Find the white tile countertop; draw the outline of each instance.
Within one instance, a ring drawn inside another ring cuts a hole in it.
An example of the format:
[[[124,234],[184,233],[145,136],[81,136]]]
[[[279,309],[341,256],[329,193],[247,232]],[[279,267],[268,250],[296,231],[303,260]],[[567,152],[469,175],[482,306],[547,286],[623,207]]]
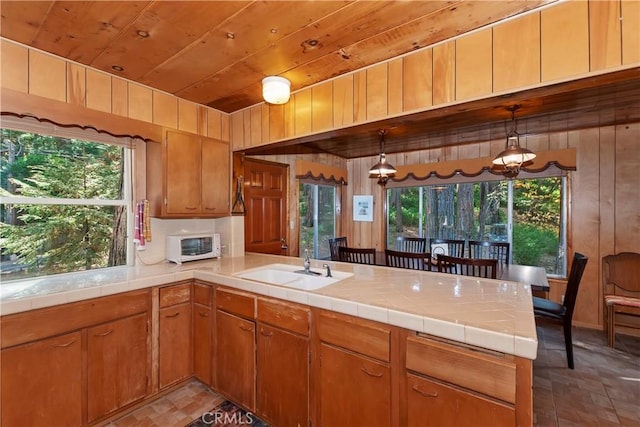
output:
[[[537,340],[530,285],[520,283],[420,271],[326,261],[312,260],[311,269],[320,272],[325,270],[321,267],[326,262],[335,271],[351,272],[353,276],[314,291],[305,291],[243,279],[233,275],[241,271],[275,263],[302,266],[302,258],[248,253],[244,256],[186,263],[181,265],[165,263],[148,266],[123,267],[42,277],[19,281],[3,282],[0,286],[0,314],[5,315],[194,278],[231,287],[394,325],[444,338],[534,360],[537,354]]]

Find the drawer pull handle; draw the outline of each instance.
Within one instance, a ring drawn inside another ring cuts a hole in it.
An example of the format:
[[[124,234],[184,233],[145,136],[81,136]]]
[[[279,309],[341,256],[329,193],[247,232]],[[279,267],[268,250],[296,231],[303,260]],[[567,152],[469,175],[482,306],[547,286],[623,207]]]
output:
[[[166,315],[165,318],[172,318],[176,317],[180,315],[180,312],[176,312],[176,313],[170,315]]]
[[[274,334],[272,332],[268,332],[263,330],[260,331],[261,335],[262,335],[266,337],[270,337]]]
[[[52,347],[57,348],[64,348],[68,347],[72,344],[76,342],[76,340],[75,339],[65,344],[53,344]]]
[[[203,317],[207,317],[210,315],[206,312],[198,312],[199,315]]]
[[[247,327],[240,325],[242,326],[239,326],[241,330],[248,332],[254,331],[252,327]]]
[[[108,335],[112,333],[113,331],[113,329],[111,329],[104,333],[98,333],[94,334],[94,336],[103,337]]]
[[[186,206],[185,209],[190,210],[195,210],[198,208],[194,207]]]
[[[376,373],[368,371],[366,367],[362,367],[364,368],[361,368],[362,372],[370,376],[379,378],[383,376],[383,373]]]
[[[414,384],[412,388],[413,388],[413,390],[426,397],[433,398],[439,397],[438,396],[438,392],[429,392],[422,390],[416,385]]]

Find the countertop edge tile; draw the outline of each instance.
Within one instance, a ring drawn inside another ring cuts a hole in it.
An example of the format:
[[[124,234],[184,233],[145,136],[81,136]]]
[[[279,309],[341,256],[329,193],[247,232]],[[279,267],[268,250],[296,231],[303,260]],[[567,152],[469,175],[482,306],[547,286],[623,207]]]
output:
[[[389,311],[390,310],[366,304],[357,303],[357,309],[358,317],[383,323],[389,323]]]
[[[416,331],[423,332],[424,325],[424,321],[422,316],[418,316],[413,314],[405,313],[395,310],[388,310],[389,323],[401,327],[411,330]]]
[[[423,328],[423,332],[443,338],[465,343],[465,326],[462,324],[449,322],[433,318],[424,317],[423,320],[424,324]]]
[[[10,300],[0,303],[0,315],[8,315],[22,312],[32,310],[31,299],[21,299],[17,300]]]
[[[350,301],[340,299],[336,298],[330,298],[331,302],[331,310],[341,313],[350,315],[357,316],[357,303]]]
[[[498,351],[510,354],[514,354],[515,349],[514,336],[507,334],[489,330],[483,329],[468,325],[465,325],[465,343],[481,347],[488,348]]]

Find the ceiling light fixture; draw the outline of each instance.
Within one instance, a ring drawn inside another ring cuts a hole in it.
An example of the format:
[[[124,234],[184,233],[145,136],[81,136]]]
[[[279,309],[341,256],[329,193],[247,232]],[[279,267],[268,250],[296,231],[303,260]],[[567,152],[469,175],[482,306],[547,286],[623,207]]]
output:
[[[512,128],[507,134],[506,149],[499,153],[492,162],[495,166],[502,168],[504,175],[508,178],[513,178],[517,176],[522,165],[532,161],[536,156],[533,152],[525,148],[520,147],[519,142],[519,135],[517,132],[517,123],[515,117],[515,111],[519,109],[520,105],[515,104],[507,109],[511,112],[511,118]]]
[[[378,184],[385,186],[389,178],[394,176],[397,171],[394,166],[386,161],[386,155],[384,149],[385,135],[389,132],[385,129],[382,129],[378,132],[380,136],[380,147],[379,162],[370,168],[369,173],[369,177],[374,179],[378,179]]]
[[[263,91],[263,97],[266,102],[273,104],[285,104],[290,99],[290,81],[285,78],[277,76],[269,76],[262,79]]]

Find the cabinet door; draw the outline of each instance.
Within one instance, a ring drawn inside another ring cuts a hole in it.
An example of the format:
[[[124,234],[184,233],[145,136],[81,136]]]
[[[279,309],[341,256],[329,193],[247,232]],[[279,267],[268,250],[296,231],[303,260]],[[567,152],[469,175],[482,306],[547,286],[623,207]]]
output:
[[[249,410],[254,410],[255,406],[255,326],[254,322],[237,317],[221,311],[217,309],[216,318],[216,365],[217,385],[220,392]]]
[[[320,426],[391,426],[391,392],[390,369],[388,365],[373,360],[326,344],[321,342],[320,349],[320,374],[318,380],[320,389],[319,398],[319,410]]]
[[[81,332],[76,332],[61,336],[2,350],[1,383],[1,424],[5,426],[26,426],[49,425],[54,423],[58,426],[77,426],[82,424],[82,357]]]
[[[191,375],[192,371],[192,356],[191,303],[189,302],[161,309],[159,315],[159,384],[161,388],[171,385]]]
[[[414,426],[418,427],[433,426],[439,427],[450,426],[454,427],[471,424],[479,426],[515,426],[515,410],[511,407],[452,387],[407,373],[407,416],[408,426]]]
[[[230,213],[230,157],[229,144],[225,142],[207,138],[202,138],[202,161],[201,165],[202,169],[202,213],[206,215],[224,215]]]
[[[166,152],[163,160],[166,173],[166,214],[198,214],[201,209],[201,170],[200,166],[201,160],[201,143],[200,136],[168,131],[165,148]]]
[[[211,348],[212,344],[211,313],[211,308],[207,306],[199,304],[194,304],[193,311],[193,326],[194,330],[193,345],[194,349],[193,358],[194,374],[199,380],[208,385],[212,385],[211,382],[212,353]]]
[[[309,367],[309,344],[308,339],[267,325],[258,324],[257,347],[257,410],[258,414],[277,426],[304,426],[308,424],[309,387],[308,383]]]
[[[88,352],[88,417],[89,423],[115,410],[144,397],[147,393],[147,375],[148,359],[147,336],[147,314],[142,314],[110,322],[106,324],[90,328],[87,332]]]

